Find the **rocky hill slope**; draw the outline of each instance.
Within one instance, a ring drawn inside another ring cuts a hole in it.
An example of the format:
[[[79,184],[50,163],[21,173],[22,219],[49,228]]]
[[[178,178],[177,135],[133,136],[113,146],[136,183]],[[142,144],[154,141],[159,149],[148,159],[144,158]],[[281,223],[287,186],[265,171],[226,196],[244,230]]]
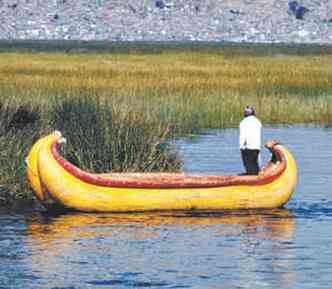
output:
[[[49,39],[98,40],[123,41],[219,41],[252,42],[315,43],[332,43],[332,0],[300,0],[296,1],[272,0],[126,0],[0,0],[0,39]]]

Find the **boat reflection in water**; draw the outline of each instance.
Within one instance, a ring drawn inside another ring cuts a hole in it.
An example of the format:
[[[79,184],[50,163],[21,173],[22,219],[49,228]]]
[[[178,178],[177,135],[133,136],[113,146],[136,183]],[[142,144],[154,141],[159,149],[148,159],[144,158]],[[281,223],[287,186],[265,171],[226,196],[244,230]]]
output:
[[[181,264],[179,258],[188,252],[189,257],[195,259],[208,255],[211,264],[206,263],[198,269],[210,271],[209,266],[213,268],[210,274],[218,274],[218,265],[220,265],[225,275],[233,268],[225,265],[237,264],[238,273],[244,282],[255,281],[260,270],[271,270],[271,284],[281,287],[289,286],[296,277],[296,273],[292,272],[290,262],[293,253],[292,246],[294,227],[294,220],[290,211],[285,209],[277,209],[266,211],[244,211],[224,213],[158,213],[126,214],[87,214],[77,213],[52,216],[39,215],[29,220],[27,229],[30,236],[27,246],[31,249],[31,266],[46,278],[51,279],[52,274],[59,269],[66,272],[66,280],[58,280],[52,285],[63,286],[83,281],[77,279],[84,267],[77,269],[78,264],[83,264],[89,274],[100,274],[100,266],[104,269],[103,276],[111,273],[112,269],[127,271],[136,264],[142,270],[141,274],[148,275],[150,266],[159,267],[160,272],[166,270],[164,261],[166,255],[173,259],[174,264]],[[137,252],[133,250],[143,250],[145,254]],[[178,272],[182,268],[172,268]],[[194,264],[191,272],[195,271]],[[234,272],[229,272],[231,276]]]
[[[248,210],[223,213],[202,213],[180,212],[163,212],[128,214],[92,214],[76,213],[57,215],[39,215],[34,217],[28,225],[28,231],[32,238],[32,242],[50,243],[59,239],[67,240],[76,239],[82,237],[99,237],[112,236],[115,228],[117,234],[117,238],[120,238],[116,228],[117,225],[131,225],[136,226],[133,238],[143,239],[151,237],[151,227],[166,225],[166,226],[173,225],[187,226],[198,225],[225,225],[218,230],[218,234],[225,235],[232,233],[254,235],[261,238],[278,239],[286,241],[291,241],[293,236],[294,222],[291,212],[286,209],[275,209],[273,210],[248,211]],[[155,237],[159,236],[155,231]],[[225,226],[227,225],[238,225],[236,226]]]

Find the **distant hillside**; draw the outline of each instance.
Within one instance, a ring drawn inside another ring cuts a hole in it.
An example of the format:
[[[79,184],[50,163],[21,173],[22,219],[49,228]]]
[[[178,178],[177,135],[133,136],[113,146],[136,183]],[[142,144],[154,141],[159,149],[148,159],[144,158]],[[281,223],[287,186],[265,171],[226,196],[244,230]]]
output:
[[[0,39],[26,39],[53,40],[51,39],[130,41],[217,41],[250,42],[316,43],[332,44],[332,0],[303,0],[295,1],[271,0],[136,0],[0,0]]]

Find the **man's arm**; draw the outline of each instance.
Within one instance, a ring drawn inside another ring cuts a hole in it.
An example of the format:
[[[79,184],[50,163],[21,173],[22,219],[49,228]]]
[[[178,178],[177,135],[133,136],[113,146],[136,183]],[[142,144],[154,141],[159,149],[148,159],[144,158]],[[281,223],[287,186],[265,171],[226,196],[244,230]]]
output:
[[[240,130],[239,141],[239,145],[240,149],[245,149],[246,145],[246,137],[245,130],[243,126],[244,125],[240,123],[239,130]]]

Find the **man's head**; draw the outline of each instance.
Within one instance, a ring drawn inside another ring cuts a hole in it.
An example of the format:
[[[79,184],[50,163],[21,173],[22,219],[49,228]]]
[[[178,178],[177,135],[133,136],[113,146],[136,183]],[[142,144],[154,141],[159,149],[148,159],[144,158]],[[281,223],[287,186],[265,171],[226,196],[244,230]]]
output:
[[[250,116],[255,115],[255,109],[251,106],[247,105],[244,109],[244,116],[246,117]]]

